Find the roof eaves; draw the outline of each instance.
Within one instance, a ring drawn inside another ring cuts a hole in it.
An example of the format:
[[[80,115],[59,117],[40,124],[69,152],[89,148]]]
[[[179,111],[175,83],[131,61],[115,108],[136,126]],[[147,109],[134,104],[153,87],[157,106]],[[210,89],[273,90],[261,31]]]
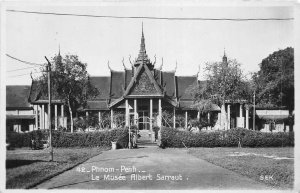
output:
[[[144,65],[145,70],[147,74],[150,79],[150,80],[154,85],[157,91],[159,91],[160,95],[161,94],[163,93],[161,89],[158,85],[149,69],[147,66],[148,65]]]
[[[120,102],[125,98],[123,97],[120,98],[116,100],[110,104],[109,105],[108,107],[111,108]]]
[[[179,104],[177,100],[173,100],[168,98],[164,98],[164,100],[165,100],[175,107],[178,107]]]
[[[125,91],[123,95],[124,96],[128,95],[129,92],[133,85],[136,80],[137,77],[141,70],[143,65],[140,65],[137,70],[134,76],[131,80],[131,81]]]

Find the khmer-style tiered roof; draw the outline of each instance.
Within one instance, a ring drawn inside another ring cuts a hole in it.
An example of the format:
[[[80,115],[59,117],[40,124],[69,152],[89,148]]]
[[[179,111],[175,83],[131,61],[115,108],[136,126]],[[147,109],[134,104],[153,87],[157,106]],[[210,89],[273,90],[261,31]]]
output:
[[[146,51],[145,38],[143,28],[142,31],[140,47],[137,59],[133,62],[132,69],[127,69],[124,64],[124,70],[118,71],[110,69],[110,76],[93,76],[89,78],[91,82],[99,91],[99,95],[96,97],[88,101],[86,110],[107,110],[111,108],[122,108],[125,98],[161,98],[166,103],[172,106],[183,109],[183,110],[194,109],[192,106],[193,102],[193,96],[186,90],[191,86],[195,84],[201,84],[197,75],[187,76],[175,76],[176,70],[170,71],[163,71],[161,66],[157,68],[155,66],[156,61],[152,62],[149,58]],[[29,100],[33,103],[37,103],[46,99],[45,96],[41,95],[36,83],[33,81]],[[58,56],[61,60],[60,50]],[[177,63],[175,68],[177,68]]]
[[[94,101],[89,101],[87,109],[92,110],[106,110],[113,107],[119,106],[123,106],[124,100],[126,98],[153,98],[151,97],[163,98],[165,102],[173,106],[187,110],[188,109],[194,109],[190,106],[193,104],[193,98],[190,93],[186,92],[189,87],[195,84],[198,84],[197,75],[189,76],[175,76],[176,70],[170,71],[162,71],[161,67],[157,68],[153,64],[148,57],[146,50],[144,33],[142,29],[141,41],[139,53],[137,58],[134,62],[134,67],[130,70],[125,68],[121,71],[110,70],[110,76],[106,77],[91,77],[91,82],[98,88],[101,93],[99,97]]]
[[[30,86],[28,85],[9,85],[7,86],[6,87],[6,109],[9,110],[13,110],[17,109],[24,110],[28,110],[32,109],[29,102],[28,103],[28,98],[30,91]]]

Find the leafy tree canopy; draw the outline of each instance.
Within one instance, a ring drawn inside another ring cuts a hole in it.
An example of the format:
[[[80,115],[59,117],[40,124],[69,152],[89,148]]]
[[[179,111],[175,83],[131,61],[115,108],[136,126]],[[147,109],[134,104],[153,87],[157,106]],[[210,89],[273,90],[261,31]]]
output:
[[[73,112],[81,107],[85,107],[88,99],[91,99],[99,94],[99,91],[91,84],[89,80],[89,76],[86,69],[87,64],[80,61],[76,55],[66,55],[64,58],[59,55],[52,58],[51,62],[52,66],[51,73],[51,83],[52,97],[63,100],[64,104],[68,107],[71,123],[71,132],[73,132]],[[43,93],[47,93],[47,73],[44,73],[39,79],[40,87]]]
[[[189,90],[194,94],[198,109],[201,111],[207,111],[211,108],[214,103],[220,106],[226,102],[233,102],[241,100],[248,100],[250,96],[250,84],[246,80],[240,67],[240,64],[235,60],[228,60],[220,62],[207,63],[205,69],[205,76],[206,80],[204,84],[200,84],[199,86],[194,86]]]
[[[286,106],[290,111],[294,110],[294,49],[290,47],[274,52],[264,59],[262,61],[260,65],[260,70],[256,73],[254,73],[252,78],[255,88],[257,95],[257,103],[262,106],[273,107],[279,107]]]

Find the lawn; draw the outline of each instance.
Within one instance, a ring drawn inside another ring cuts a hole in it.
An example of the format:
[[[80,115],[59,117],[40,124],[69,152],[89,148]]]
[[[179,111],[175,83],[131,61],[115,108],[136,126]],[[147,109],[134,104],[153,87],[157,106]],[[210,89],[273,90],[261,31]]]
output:
[[[30,188],[39,183],[73,167],[85,161],[90,158],[99,154],[103,151],[107,150],[107,148],[60,148],[54,149],[54,161],[49,163],[49,150],[32,150],[23,148],[21,149],[11,150],[6,152],[6,188],[9,189],[15,188],[19,189]]]
[[[236,172],[258,181],[262,182],[276,189],[292,189],[294,180],[294,148],[285,148],[190,148],[189,153],[197,157],[205,160],[209,162],[222,167]]]

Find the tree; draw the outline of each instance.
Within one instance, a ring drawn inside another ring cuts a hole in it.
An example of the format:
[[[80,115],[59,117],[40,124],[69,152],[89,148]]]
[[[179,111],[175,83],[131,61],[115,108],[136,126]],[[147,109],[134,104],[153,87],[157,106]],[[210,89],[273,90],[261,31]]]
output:
[[[92,99],[99,94],[99,91],[91,84],[89,80],[89,76],[86,69],[87,64],[80,61],[76,55],[67,55],[63,58],[59,55],[52,58],[51,85],[52,94],[53,98],[61,99],[68,108],[69,112],[71,128],[71,132],[73,132],[73,112],[82,107],[86,107],[87,101],[88,99]],[[39,79],[39,87],[44,94],[47,95],[47,75],[45,72]]]
[[[99,125],[101,129],[108,128],[110,127],[111,121],[111,116],[109,112],[102,112],[101,114],[101,118],[99,124]]]
[[[125,124],[125,113],[121,111],[115,111],[114,113],[113,120],[114,126],[117,128],[123,127]]]
[[[227,122],[227,118],[223,121],[226,116],[224,106],[225,108],[225,102],[230,103],[238,101],[243,100],[249,101],[251,94],[251,90],[250,83],[246,79],[240,67],[240,65],[235,59],[231,60],[227,60],[227,57],[224,55],[222,62],[218,62],[206,63],[205,72],[205,76],[206,80],[204,84],[198,84],[191,87],[190,92],[194,95],[195,101],[195,105],[201,113],[210,111],[216,103],[221,109],[221,115],[220,126],[225,128],[228,127]]]
[[[274,52],[264,59],[262,61],[259,65],[260,65],[260,70],[256,73],[253,74],[252,79],[255,86],[255,90],[257,94],[257,102],[259,105],[271,107],[277,107],[284,106],[288,108],[291,113],[294,109],[294,49],[290,47]]]
[[[172,127],[173,125],[173,113],[169,112],[171,111],[165,110],[163,111],[162,112],[162,124],[163,126]]]
[[[219,105],[220,107],[226,103],[224,102],[230,102],[242,100],[247,100],[251,97],[250,94],[251,92],[250,83],[246,81],[245,76],[244,76],[239,63],[235,60],[228,60],[225,55],[222,62],[206,63],[205,71],[206,71],[205,77],[206,79],[205,83],[197,86],[192,87],[190,91],[194,94],[195,101],[198,108],[200,112],[209,111],[213,104]]]

